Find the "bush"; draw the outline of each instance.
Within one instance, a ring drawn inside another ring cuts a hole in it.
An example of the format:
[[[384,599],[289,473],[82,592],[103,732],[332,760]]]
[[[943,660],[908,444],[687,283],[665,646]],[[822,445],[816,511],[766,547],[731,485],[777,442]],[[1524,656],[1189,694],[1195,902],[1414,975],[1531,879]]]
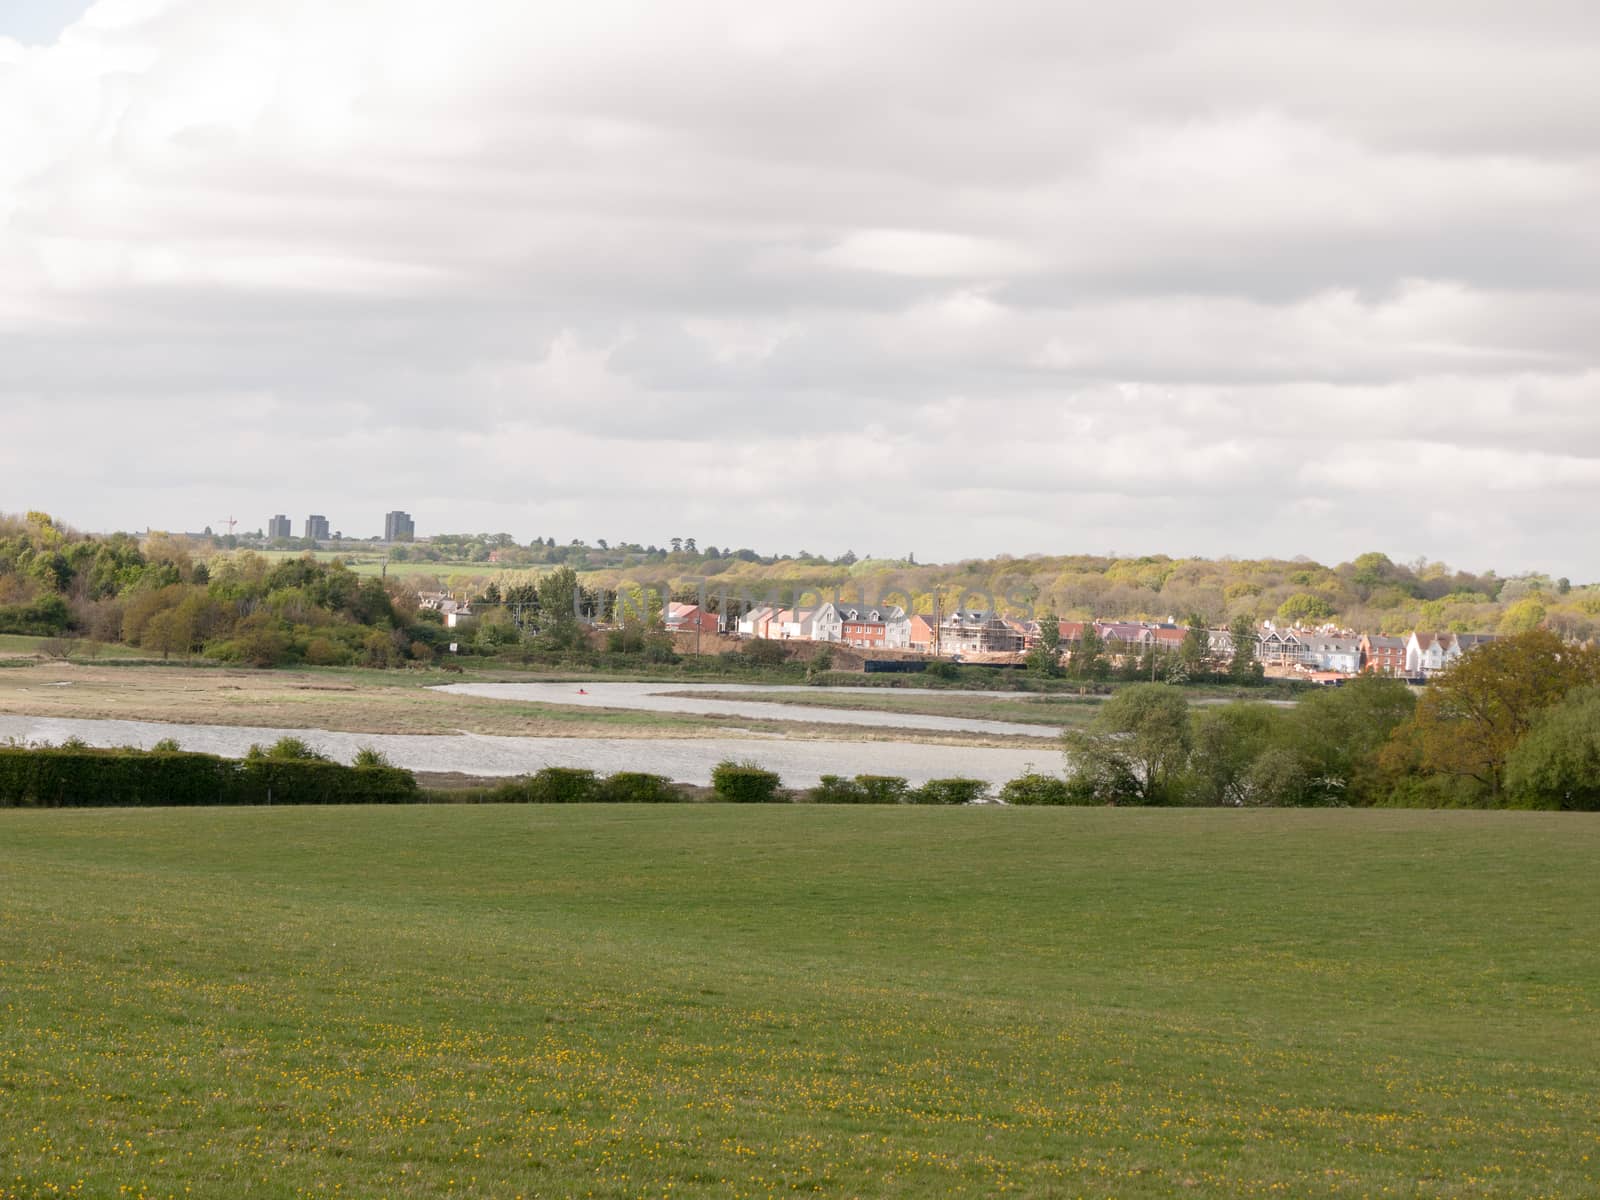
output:
[[[752,763],[723,760],[712,771],[713,791],[720,801],[732,803],[768,803],[781,802],[779,791],[781,780],[777,773],[767,771]]]
[[[740,652],[749,665],[758,667],[779,665],[785,662],[789,656],[788,648],[779,640],[756,638],[745,643]]]
[[[600,782],[595,797],[599,802],[616,803],[672,803],[685,801],[685,794],[665,776],[642,772],[617,772]]]
[[[938,680],[953,681],[959,677],[959,670],[955,664],[944,660],[935,660],[929,662],[922,674],[927,678]]]
[[[1004,804],[1017,806],[1064,805],[1091,805],[1099,803],[1090,788],[1078,786],[1055,776],[1032,772],[1006,782],[1000,789],[999,798]]]
[[[986,798],[989,786],[984,781],[970,778],[949,778],[929,780],[909,795],[909,803],[923,805],[963,805],[977,803]]]
[[[866,802],[861,788],[853,781],[837,775],[826,774],[821,777],[818,785],[810,790],[808,794],[812,803],[827,804],[858,804]]]
[[[312,637],[305,647],[305,660],[309,665],[322,666],[345,665],[351,662],[354,656],[350,650],[333,639],[322,636]]]
[[[555,767],[545,767],[526,780],[525,790],[527,801],[533,803],[560,804],[587,803],[597,799],[598,783],[595,772],[587,769]]]
[[[60,637],[41,640],[38,644],[37,651],[48,658],[65,660],[70,656],[75,644],[73,640]]]
[[[390,767],[392,764],[383,753],[372,747],[362,747],[357,751],[352,764],[358,768]]]
[[[908,802],[910,791],[908,781],[902,777],[862,774],[856,776],[854,782],[862,796],[861,803],[878,804],[896,804]]]
[[[71,615],[66,602],[61,596],[50,595],[42,598],[30,604],[0,605],[0,633],[28,635],[51,635],[65,632],[70,625]]]

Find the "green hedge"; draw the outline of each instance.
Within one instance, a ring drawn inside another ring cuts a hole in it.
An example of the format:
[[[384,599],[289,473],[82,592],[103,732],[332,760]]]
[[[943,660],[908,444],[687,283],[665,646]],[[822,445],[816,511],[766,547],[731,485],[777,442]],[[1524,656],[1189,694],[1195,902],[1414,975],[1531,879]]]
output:
[[[866,803],[865,794],[855,781],[836,775],[826,774],[821,776],[819,784],[809,791],[809,798],[813,803],[824,804],[857,804]]]
[[[686,799],[685,794],[665,776],[641,772],[620,772],[611,775],[599,783],[596,799],[610,803],[668,803],[681,802]]]
[[[987,795],[988,786],[984,781],[964,778],[934,779],[913,790],[905,778],[862,774],[850,780],[834,775],[823,775],[818,785],[810,790],[808,797],[813,804],[887,804],[960,805],[979,802]]]
[[[260,759],[242,762],[204,754],[165,751],[151,752],[124,749],[0,747],[0,807],[77,807],[405,803],[418,799],[417,784],[410,772],[388,767],[353,768],[334,763]]]
[[[930,780],[914,791],[908,798],[908,802],[923,805],[961,805],[978,803],[987,796],[988,786],[983,780],[956,777]]]
[[[1054,776],[1038,773],[1030,773],[1009,781],[1002,786],[998,798],[1007,805],[1028,806],[1092,805],[1100,803],[1093,795],[1091,790]]]
[[[784,798],[779,791],[781,780],[777,773],[765,770],[753,764],[725,760],[717,765],[712,772],[713,789],[718,800],[735,803],[767,803],[782,802]]]

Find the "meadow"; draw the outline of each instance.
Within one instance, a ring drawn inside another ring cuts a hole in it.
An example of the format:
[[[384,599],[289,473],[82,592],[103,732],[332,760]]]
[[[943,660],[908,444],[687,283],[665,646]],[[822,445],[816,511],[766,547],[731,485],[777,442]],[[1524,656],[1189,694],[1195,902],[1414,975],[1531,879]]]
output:
[[[743,808],[697,805],[0,812],[0,1196],[773,1196],[1591,1196],[1600,1190],[1600,956],[1594,955],[1600,822],[1579,815],[1464,812]]]

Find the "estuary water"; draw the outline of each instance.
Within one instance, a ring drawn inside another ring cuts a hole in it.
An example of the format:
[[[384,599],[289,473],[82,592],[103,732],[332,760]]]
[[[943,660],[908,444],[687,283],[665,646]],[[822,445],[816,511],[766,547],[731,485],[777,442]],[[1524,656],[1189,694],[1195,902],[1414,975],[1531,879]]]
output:
[[[357,734],[316,730],[14,716],[0,715],[0,740],[58,744],[74,736],[91,745],[150,747],[164,738],[175,739],[183,749],[240,758],[252,744],[267,745],[286,735],[301,738],[320,752],[347,763],[362,746],[378,749],[396,765],[417,771],[456,772],[486,776],[513,776],[552,766],[590,768],[603,775],[624,770],[651,771],[688,784],[708,785],[712,768],[723,759],[747,760],[780,773],[786,786],[813,786],[823,774],[879,774],[903,776],[916,785],[933,778],[964,776],[997,784],[1031,770],[1060,773],[1063,758],[1053,745],[1043,741],[1037,750],[929,745],[893,742],[843,742],[754,738],[523,738],[471,734],[431,735]]]

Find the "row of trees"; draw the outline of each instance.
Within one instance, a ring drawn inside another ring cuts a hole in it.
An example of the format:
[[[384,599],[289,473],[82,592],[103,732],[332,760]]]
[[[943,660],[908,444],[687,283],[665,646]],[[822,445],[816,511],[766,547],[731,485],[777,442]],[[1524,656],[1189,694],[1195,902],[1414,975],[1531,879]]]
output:
[[[1478,647],[1425,689],[1420,698],[1399,681],[1368,675],[1312,694],[1290,709],[1249,702],[1194,707],[1170,684],[1142,684],[1121,690],[1106,702],[1088,729],[1067,733],[1068,789],[1082,802],[1154,805],[1407,805],[1442,807],[1600,808],[1600,651],[1574,646],[1541,630]]]
[[[1249,617],[1236,616],[1229,630],[1233,650],[1224,655],[1217,651],[1201,616],[1191,616],[1183,641],[1175,651],[1165,651],[1149,645],[1141,654],[1112,654],[1093,625],[1086,623],[1079,640],[1069,650],[1063,646],[1057,614],[1048,611],[1040,620],[1040,641],[1024,658],[1031,674],[1045,678],[1069,677],[1087,682],[1112,680],[1178,683],[1211,682],[1251,686],[1264,682],[1264,669],[1253,653],[1254,631]]]
[[[411,660],[431,660],[448,637],[437,614],[418,613],[415,597],[400,584],[358,576],[339,561],[321,562],[311,557],[274,561],[249,551],[200,561],[186,542],[166,535],[87,537],[57,524],[48,514],[34,512],[22,518],[0,518],[0,632],[73,635],[138,647],[164,658],[196,655],[263,666],[291,663],[392,665]]]

